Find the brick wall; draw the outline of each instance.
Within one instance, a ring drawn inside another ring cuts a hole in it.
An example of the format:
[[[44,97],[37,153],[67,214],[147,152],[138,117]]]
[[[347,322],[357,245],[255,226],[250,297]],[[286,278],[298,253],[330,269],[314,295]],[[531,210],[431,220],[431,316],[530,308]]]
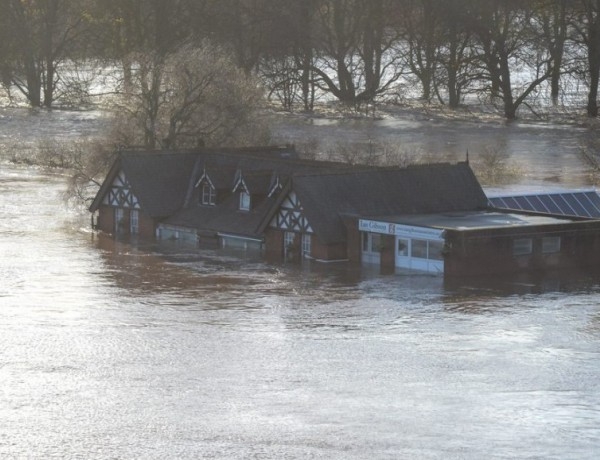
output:
[[[283,262],[284,255],[283,250],[283,232],[272,228],[265,229],[265,258],[268,262],[275,263],[279,263]]]
[[[446,238],[445,275],[451,277],[541,271],[546,270],[584,268],[600,264],[600,221],[581,221],[579,222],[523,228],[492,229],[471,231],[447,231]],[[524,255],[513,255],[513,240],[522,238],[532,238],[532,253]],[[559,236],[561,240],[560,252],[546,254],[542,253],[542,238]]]
[[[350,263],[358,265],[361,263],[361,256],[362,252],[361,243],[361,234],[358,228],[358,218],[344,218],[344,224],[346,227],[347,237],[346,250],[347,254],[346,256],[350,262]]]
[[[99,207],[98,212],[97,228],[101,231],[107,233],[114,233],[114,208],[103,205]]]

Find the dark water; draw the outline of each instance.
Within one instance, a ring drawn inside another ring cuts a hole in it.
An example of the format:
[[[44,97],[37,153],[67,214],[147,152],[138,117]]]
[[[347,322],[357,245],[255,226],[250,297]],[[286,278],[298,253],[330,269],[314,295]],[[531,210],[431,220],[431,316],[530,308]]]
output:
[[[496,280],[478,284],[444,285],[442,278],[425,276],[382,276],[333,267],[305,269],[267,265],[211,252],[189,253],[177,248],[118,242],[89,233],[87,217],[65,209],[57,197],[63,186],[62,178],[1,163],[0,167],[0,458],[168,458],[301,459],[496,458],[597,459],[600,440],[600,285],[592,275],[534,280]]]

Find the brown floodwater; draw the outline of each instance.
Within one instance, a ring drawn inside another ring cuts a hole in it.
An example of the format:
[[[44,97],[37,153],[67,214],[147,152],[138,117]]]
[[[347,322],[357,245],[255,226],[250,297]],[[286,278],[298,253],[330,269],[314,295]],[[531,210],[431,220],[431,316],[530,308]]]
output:
[[[89,231],[87,216],[65,208],[59,198],[64,178],[1,163],[0,176],[0,458],[320,458],[324,459],[405,458],[596,458],[600,434],[600,286],[593,275],[526,280],[492,280],[445,285],[440,276],[382,276],[334,266],[299,268],[267,265],[253,259],[150,243],[116,241]]]
[[[66,208],[60,198],[65,178],[1,162],[0,171],[0,458],[271,458],[302,459],[493,458],[596,459],[600,438],[600,282],[596,273],[562,274],[540,278],[465,280],[449,284],[434,276],[389,276],[332,265],[299,268],[269,265],[250,257],[136,241],[120,241],[90,232],[88,214]],[[550,130],[529,145],[546,148],[555,144],[551,160],[530,173],[542,182],[557,171],[578,171],[573,131]],[[53,113],[36,123],[37,135],[95,133],[94,117]],[[23,128],[28,115],[4,111],[0,123],[5,139],[35,139],[36,134]],[[527,141],[532,133],[518,131],[509,142]],[[415,142],[426,125],[405,132]],[[346,125],[333,127],[343,136]]]

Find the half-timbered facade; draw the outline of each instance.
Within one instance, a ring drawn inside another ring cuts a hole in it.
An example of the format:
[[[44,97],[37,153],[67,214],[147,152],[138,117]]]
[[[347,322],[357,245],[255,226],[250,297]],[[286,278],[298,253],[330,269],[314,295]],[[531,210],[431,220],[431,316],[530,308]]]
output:
[[[467,162],[421,165],[402,168],[367,168],[327,162],[300,160],[290,148],[255,148],[238,150],[225,149],[182,152],[124,152],[119,155],[90,208],[96,214],[96,228],[109,233],[138,235],[194,245],[243,249],[262,254],[270,261],[346,261],[350,263],[379,266],[383,272],[421,271],[455,276],[504,271],[540,270],[598,264],[600,260],[600,222],[559,215],[538,215],[492,208]]]

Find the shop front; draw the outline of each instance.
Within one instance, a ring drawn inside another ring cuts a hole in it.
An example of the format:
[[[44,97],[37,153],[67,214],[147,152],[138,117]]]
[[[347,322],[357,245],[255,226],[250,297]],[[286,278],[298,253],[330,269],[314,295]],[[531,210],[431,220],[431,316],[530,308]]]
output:
[[[389,235],[385,240],[394,242],[394,265],[397,270],[411,270],[442,274],[444,270],[444,259],[443,255],[444,241],[444,231],[439,229],[399,224],[380,221],[359,219],[359,229],[361,233],[362,247],[362,264],[379,264],[381,260],[381,253],[386,250],[385,245],[381,241],[385,238],[381,235]]]

